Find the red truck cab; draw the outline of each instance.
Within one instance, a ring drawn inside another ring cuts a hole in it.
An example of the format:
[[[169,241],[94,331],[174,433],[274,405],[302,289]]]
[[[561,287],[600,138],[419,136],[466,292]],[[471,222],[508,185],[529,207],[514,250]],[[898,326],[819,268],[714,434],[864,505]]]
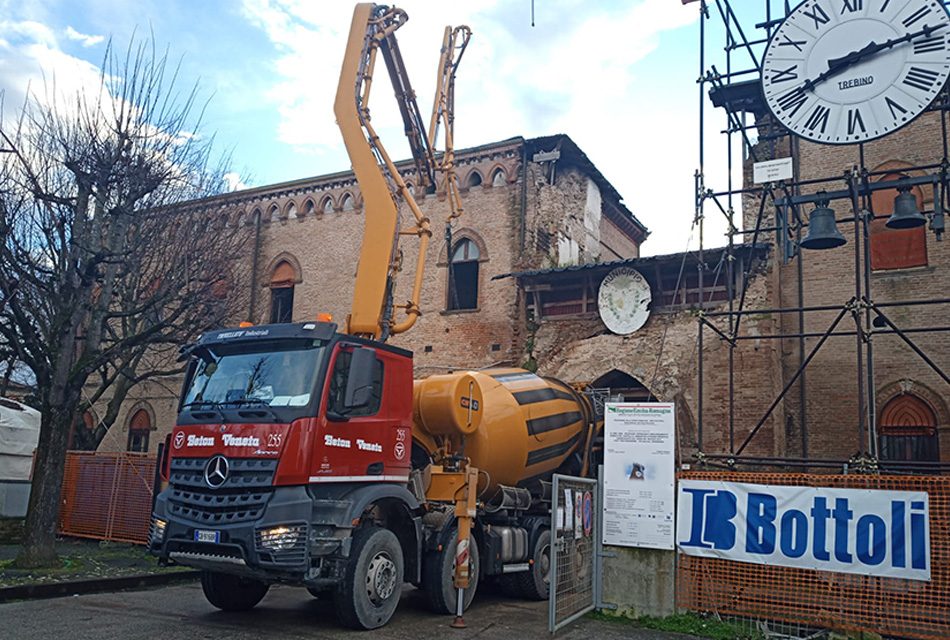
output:
[[[338,333],[335,323],[309,322],[211,331],[182,351],[189,360],[176,424],[168,444],[168,487],[156,497],[149,549],[162,560],[205,569],[204,588],[210,602],[224,609],[253,607],[273,581],[291,582],[317,590],[339,584],[345,572],[355,529],[369,519],[398,535],[403,563],[378,564],[377,571],[400,569],[398,579],[418,579],[422,513],[419,498],[408,489],[412,438],[412,354],[402,349]]]

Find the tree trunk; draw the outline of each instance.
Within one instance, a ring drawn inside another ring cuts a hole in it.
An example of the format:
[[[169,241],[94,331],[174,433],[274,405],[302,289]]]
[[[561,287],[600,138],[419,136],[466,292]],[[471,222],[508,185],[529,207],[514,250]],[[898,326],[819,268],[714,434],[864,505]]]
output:
[[[23,545],[14,565],[21,568],[50,567],[59,566],[60,562],[55,549],[56,532],[59,512],[61,487],[63,479],[70,423],[75,402],[64,401],[56,407],[48,405],[42,416],[39,442],[37,447]],[[59,394],[65,399],[66,394]]]

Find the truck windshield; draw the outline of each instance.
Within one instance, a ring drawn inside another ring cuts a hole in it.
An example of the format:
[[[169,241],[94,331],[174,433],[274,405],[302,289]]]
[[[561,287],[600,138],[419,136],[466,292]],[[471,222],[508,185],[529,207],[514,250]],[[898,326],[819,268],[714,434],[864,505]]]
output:
[[[182,408],[190,406],[220,406],[265,405],[275,407],[302,407],[308,405],[315,390],[315,378],[325,351],[325,342],[317,340],[287,341],[202,346],[195,350],[196,361],[183,396]]]

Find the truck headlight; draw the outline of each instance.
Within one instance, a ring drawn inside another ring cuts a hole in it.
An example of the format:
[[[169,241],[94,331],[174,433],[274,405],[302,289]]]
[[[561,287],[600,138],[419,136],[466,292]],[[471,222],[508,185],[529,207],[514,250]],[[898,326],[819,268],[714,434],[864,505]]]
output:
[[[167,523],[165,520],[152,516],[149,537],[150,544],[161,544],[164,539]]]
[[[283,525],[270,528],[257,530],[257,545],[259,548],[275,551],[289,550],[293,548],[304,541],[306,533],[306,525]]]

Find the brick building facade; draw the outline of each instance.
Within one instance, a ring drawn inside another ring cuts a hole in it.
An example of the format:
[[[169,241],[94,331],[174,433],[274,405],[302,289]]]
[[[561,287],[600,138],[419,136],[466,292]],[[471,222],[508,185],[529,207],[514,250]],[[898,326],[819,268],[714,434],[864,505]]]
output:
[[[443,190],[418,198],[435,231],[417,327],[392,341],[415,352],[416,375],[499,364],[531,367],[570,382],[611,388],[619,397],[676,401],[680,459],[688,463],[695,453],[733,453],[761,422],[743,455],[845,460],[864,448],[885,457],[950,460],[950,413],[945,382],[893,333],[874,334],[874,375],[864,392],[880,436],[874,438],[858,415],[856,338],[850,312],[837,330],[848,335],[831,337],[789,392],[768,411],[840,309],[854,296],[854,225],[838,225],[848,244],[832,251],[798,251],[770,230],[780,222],[767,206],[754,246],[751,233],[732,255],[732,282],[728,282],[729,251],[720,250],[640,258],[639,247],[647,234],[606,179],[566,135],[527,140],[517,138],[463,151],[458,155],[465,213],[454,229],[451,252],[439,232],[448,208]],[[354,177],[347,172],[234,193],[202,203],[232,224],[253,225],[258,233],[257,268],[247,318],[256,323],[313,318],[326,311],[342,322],[349,307],[364,214]],[[877,191],[870,202],[878,219],[872,225],[871,299],[881,303],[939,298],[950,264],[948,248],[925,229],[897,233],[883,227],[897,191]],[[865,145],[864,162],[871,181],[920,174],[906,168],[941,163],[940,114],[929,113],[893,136]],[[650,285],[653,301],[647,324],[629,336],[612,335],[598,316],[597,293],[602,278],[619,265],[637,269]],[[860,162],[858,147],[760,142],[758,159],[793,156],[801,181],[832,179],[803,191],[845,189],[844,175]],[[124,449],[134,441],[128,428],[147,411],[155,434],[146,444],[152,451],[173,423],[178,380],[144,383],[100,449]],[[944,326],[945,305],[883,308],[902,329]],[[943,370],[950,368],[950,336],[945,332],[909,334]],[[728,318],[714,315],[727,309],[730,298],[746,308],[735,344],[727,342]],[[744,228],[755,229],[760,198],[752,193],[743,200]],[[921,211],[933,209],[933,188],[915,189]],[[718,330],[706,328],[700,357],[697,316],[701,311]],[[802,327],[797,313],[775,311],[799,305],[829,309],[805,314]],[[395,299],[407,299],[412,274],[402,274]],[[456,298],[450,296],[448,260],[453,259],[457,279]],[[839,219],[851,216],[849,201],[832,201]],[[404,265],[416,264],[412,246],[407,245]],[[802,332],[807,338],[768,339]]]
[[[415,352],[415,370],[419,377],[452,369],[524,364],[526,331],[522,295],[513,280],[494,277],[519,270],[583,264],[636,257],[649,232],[624,205],[615,189],[567,135],[558,135],[532,139],[515,138],[457,152],[457,170],[462,188],[464,215],[454,224],[451,253],[444,240],[443,223],[449,211],[444,188],[430,195],[415,193],[423,212],[432,220],[433,236],[420,306],[423,315],[412,330],[390,341]],[[260,323],[314,319],[318,313],[329,313],[341,325],[350,306],[365,214],[353,172],[343,172],[227,194],[199,203],[218,221],[253,227],[256,249],[247,258],[256,264],[246,316],[233,320]],[[101,443],[100,450],[154,450],[174,424],[180,379],[144,382],[133,389],[118,420]],[[397,282],[396,301],[407,299],[417,258],[413,242],[403,242],[405,271]],[[453,259],[456,297],[450,297],[448,260]],[[409,184],[414,178],[410,164],[400,165]]]

